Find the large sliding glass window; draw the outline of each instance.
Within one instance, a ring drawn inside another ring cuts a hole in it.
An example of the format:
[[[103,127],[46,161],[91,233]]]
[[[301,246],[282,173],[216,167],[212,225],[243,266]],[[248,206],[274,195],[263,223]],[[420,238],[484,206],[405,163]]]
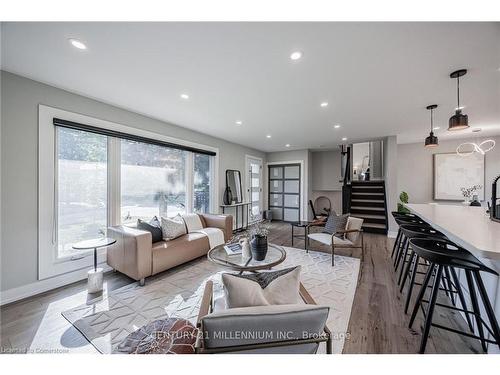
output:
[[[186,196],[186,163],[188,152],[181,150],[127,140],[121,140],[121,219],[123,224],[136,223],[138,218],[148,220],[155,216],[172,217],[186,212],[187,201]]]
[[[107,137],[82,131],[62,128],[56,129],[57,160],[56,172],[57,176],[56,186],[57,228],[56,232],[57,246],[57,259],[70,256],[76,251],[72,249],[72,244],[84,240],[95,238],[105,233],[107,224]]]

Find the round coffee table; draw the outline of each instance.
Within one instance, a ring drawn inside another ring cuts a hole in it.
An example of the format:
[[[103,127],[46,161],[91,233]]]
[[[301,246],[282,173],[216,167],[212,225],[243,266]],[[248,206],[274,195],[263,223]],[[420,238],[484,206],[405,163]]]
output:
[[[210,250],[207,255],[209,260],[215,263],[240,272],[240,273],[247,272],[255,272],[261,270],[269,269],[283,262],[286,258],[286,251],[280,246],[273,244],[268,244],[268,251],[265,259],[261,261],[257,261],[251,258],[249,259],[244,259],[241,254],[228,255],[223,245],[218,246]]]

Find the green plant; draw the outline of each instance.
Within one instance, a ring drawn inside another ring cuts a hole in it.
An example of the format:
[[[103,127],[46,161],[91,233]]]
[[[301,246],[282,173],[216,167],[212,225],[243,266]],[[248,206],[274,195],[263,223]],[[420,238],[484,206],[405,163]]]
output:
[[[399,196],[399,198],[400,202],[398,202],[397,207],[397,211],[400,213],[407,213],[411,212],[405,207],[405,204],[407,204],[409,200],[409,198],[408,193],[407,193],[404,191],[402,191]]]

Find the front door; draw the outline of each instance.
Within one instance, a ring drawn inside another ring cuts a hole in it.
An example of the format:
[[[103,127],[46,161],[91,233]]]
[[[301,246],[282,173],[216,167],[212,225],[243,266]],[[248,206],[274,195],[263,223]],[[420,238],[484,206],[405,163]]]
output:
[[[247,183],[247,187],[248,201],[250,202],[249,209],[249,222],[253,222],[258,221],[262,219],[262,160],[257,158],[247,157],[247,177],[246,179]]]

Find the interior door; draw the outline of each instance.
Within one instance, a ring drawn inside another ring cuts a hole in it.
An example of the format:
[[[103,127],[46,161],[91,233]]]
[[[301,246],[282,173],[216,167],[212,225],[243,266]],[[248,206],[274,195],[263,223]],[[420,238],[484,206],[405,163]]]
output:
[[[273,215],[273,220],[280,220],[290,222],[295,222],[300,220],[300,170],[300,164],[291,164],[287,165],[275,165],[269,166],[269,207]]]
[[[258,221],[262,219],[262,160],[254,158],[247,158],[247,184],[248,200],[251,204],[249,206],[249,222],[253,222]]]

